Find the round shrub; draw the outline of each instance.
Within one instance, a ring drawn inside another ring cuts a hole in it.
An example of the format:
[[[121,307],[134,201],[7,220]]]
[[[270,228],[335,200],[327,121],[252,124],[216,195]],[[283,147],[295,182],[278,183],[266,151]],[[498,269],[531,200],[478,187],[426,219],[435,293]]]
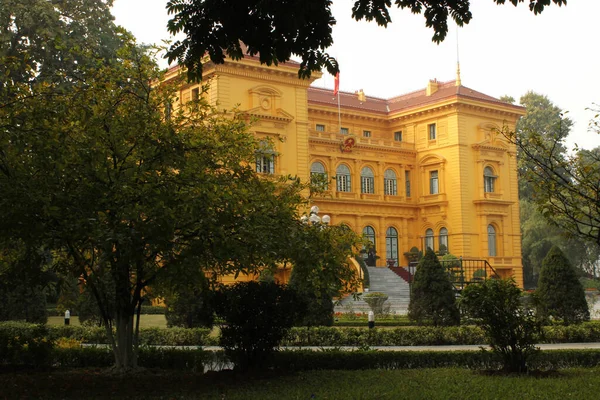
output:
[[[223,319],[224,324],[221,328],[220,344],[237,369],[245,370],[264,366],[295,320],[299,302],[295,291],[286,286],[271,282],[259,282],[252,281],[237,283],[231,286],[223,287],[216,295],[216,314]]]

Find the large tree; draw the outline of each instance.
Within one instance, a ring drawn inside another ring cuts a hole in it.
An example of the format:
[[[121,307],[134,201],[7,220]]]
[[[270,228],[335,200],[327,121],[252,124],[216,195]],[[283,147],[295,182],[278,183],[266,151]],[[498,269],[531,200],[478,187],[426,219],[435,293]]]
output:
[[[258,144],[244,120],[233,113],[219,113],[200,98],[174,109],[172,105],[180,81],[160,85],[162,75],[149,55],[135,44],[128,33],[114,27],[109,18],[99,32],[114,32],[116,40],[110,53],[94,39],[87,47],[81,44],[70,47],[27,40],[27,46],[15,52],[1,51],[0,65],[25,62],[21,75],[2,74],[0,78],[0,202],[4,214],[0,222],[0,244],[18,239],[31,248],[41,247],[51,252],[55,267],[74,278],[82,277],[96,300],[114,353],[116,368],[128,369],[137,365],[136,344],[142,295],[149,286],[161,282],[163,287],[174,287],[188,276],[202,274],[210,279],[227,274],[254,274],[289,260],[304,226],[299,221],[298,212],[306,186],[293,177],[272,178],[258,175],[253,167]],[[46,0],[29,3],[33,9],[31,15],[42,15],[40,9],[51,14],[57,37],[68,37],[72,27],[61,23],[77,20],[76,26],[94,25],[98,16],[105,15],[107,3],[100,1],[70,0],[50,9]],[[45,79],[40,68],[46,58],[61,59]],[[4,18],[4,32],[14,32],[13,20]],[[77,5],[90,5],[86,12],[76,13]],[[329,246],[309,247],[309,251],[327,250]],[[42,50],[43,57],[32,56]]]
[[[564,111],[556,105],[546,96],[535,92],[529,91],[520,98],[520,103],[526,110],[526,114],[517,122],[516,131],[520,139],[524,143],[541,139],[545,147],[550,148],[554,146],[553,151],[556,157],[562,159],[567,155],[567,150],[564,144],[564,140],[570,133],[573,123],[571,119],[565,116]],[[519,199],[531,201],[533,198],[535,181],[531,181],[531,177],[528,172],[535,168],[535,162],[518,146],[517,151],[517,161],[519,177]],[[535,152],[536,148],[531,148],[530,152]]]
[[[600,248],[600,148],[589,150],[576,148],[570,153],[565,153],[564,148],[563,120],[559,117],[557,122],[550,128],[550,132],[539,131],[534,128],[522,128],[514,132],[504,132],[506,137],[517,145],[521,159],[527,164],[527,168],[520,171],[531,191],[531,198],[535,203],[539,211],[551,224],[555,225],[569,235],[591,243]],[[589,126],[597,128],[593,120]]]
[[[545,182],[536,173],[539,169],[538,164],[550,151],[558,162],[565,164],[570,157],[564,142],[569,134],[573,124],[564,111],[552,102],[547,96],[530,91],[520,98],[520,104],[525,107],[526,113],[517,123],[515,135],[511,136],[513,140],[518,138],[520,144],[517,148],[517,162],[518,168],[522,242],[522,252],[525,286],[535,286],[543,258],[552,246],[559,246],[575,266],[584,271],[589,269],[590,264],[598,258],[600,247],[586,238],[575,235],[569,235],[562,227],[556,226],[553,215],[550,222],[542,213],[537,202],[540,190],[544,190]],[[514,99],[506,97],[504,100],[513,103]]]
[[[136,367],[135,341],[138,326],[133,317],[139,310],[144,289],[153,282],[185,279],[186,271],[198,269],[211,276],[233,273],[250,273],[281,261],[288,252],[286,237],[289,225],[295,223],[302,187],[297,181],[285,182],[263,178],[254,171],[251,164],[255,156],[256,142],[241,119],[216,113],[205,105],[195,102],[165,118],[164,112],[173,93],[169,87],[151,86],[161,78],[150,59],[131,44],[119,49],[120,63],[86,71],[86,79],[57,95],[49,89],[2,108],[3,130],[1,134],[0,203],[5,211],[1,224],[3,234],[44,243],[62,256],[64,272],[83,276],[97,301],[113,348],[117,368]],[[114,321],[107,310],[111,301],[114,306]],[[104,289],[107,278],[111,283],[111,291]],[[117,335],[112,339],[113,324]]]
[[[175,35],[184,32],[185,38],[174,43],[168,53],[169,61],[176,60],[187,67],[190,78],[200,79],[202,75],[202,61],[206,53],[214,63],[223,63],[226,54],[235,59],[243,58],[244,54],[258,55],[262,63],[269,65],[287,61],[294,53],[302,58],[299,75],[306,78],[314,71],[319,71],[324,67],[333,75],[339,70],[336,60],[325,52],[333,43],[332,29],[336,22],[331,11],[332,0],[298,0],[274,1],[250,0],[246,1],[230,0],[171,0],[166,4],[169,13],[174,15],[168,25],[170,33]],[[402,9],[407,9],[416,14],[423,14],[426,20],[425,24],[434,30],[432,41],[440,43],[447,36],[449,15],[459,26],[469,23],[472,17],[469,0],[394,0],[395,6]],[[389,10],[392,6],[392,0],[355,0],[352,9],[352,17],[358,20],[376,21],[378,25],[385,26],[392,21]],[[552,3],[566,5],[566,0],[529,0],[529,9],[537,15]],[[527,0],[509,0],[514,6]],[[504,4],[507,0],[492,0],[498,4]]]

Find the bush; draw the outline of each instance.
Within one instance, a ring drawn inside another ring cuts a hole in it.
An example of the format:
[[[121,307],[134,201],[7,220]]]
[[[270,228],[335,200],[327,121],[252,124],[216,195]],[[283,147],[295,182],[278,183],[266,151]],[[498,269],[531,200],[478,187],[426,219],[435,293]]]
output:
[[[296,312],[298,300],[295,291],[284,286],[275,283],[250,281],[237,283],[232,286],[224,287],[217,293],[216,304],[217,314],[223,319],[225,324],[221,328],[220,344],[237,369],[243,370],[264,366],[278,345],[297,317]]]
[[[332,299],[334,293],[326,287],[316,287],[308,282],[304,281],[292,270],[291,277],[288,286],[295,291],[300,302],[298,305],[297,318],[293,325],[300,326],[333,326],[334,305]]]
[[[455,301],[455,293],[447,273],[438,260],[434,252],[429,248],[419,263],[414,278],[408,312],[409,319],[421,324],[429,319],[435,326],[442,325],[456,325],[460,323],[460,314]]]
[[[165,296],[166,311],[165,315],[168,327],[182,327],[186,328],[207,327],[212,327],[214,323],[213,293],[209,289],[205,279],[203,279],[195,285],[180,287],[178,291],[172,292]]]
[[[395,329],[333,328],[326,327],[310,328],[292,328],[283,340],[282,345],[289,346],[399,346],[451,345],[479,345],[487,343],[483,332],[480,328],[473,326],[449,327],[427,327],[404,327]]]
[[[388,299],[388,295],[384,293],[380,292],[371,292],[363,295],[363,299],[370,307],[374,314],[379,315],[383,314],[383,308],[384,304]]]
[[[363,275],[363,285],[366,289],[370,287],[370,277],[368,269],[363,257],[358,256],[360,257],[355,257],[355,259],[359,265],[362,271]]]
[[[578,278],[575,270],[559,248],[555,246],[550,249],[543,261],[535,297],[538,308],[538,315],[545,320],[552,318],[561,321],[566,325],[583,322],[590,319],[590,315],[583,287]]]
[[[510,372],[523,373],[527,371],[529,359],[538,351],[534,344],[539,341],[542,331],[541,325],[531,310],[522,306],[521,299],[521,291],[512,280],[491,279],[479,284],[468,285],[462,292],[461,305],[469,317],[473,318],[485,333],[493,353],[502,360],[504,370]]]
[[[21,320],[32,323],[46,323],[48,316],[46,308],[46,297],[41,287],[37,285],[31,285],[22,282],[15,285],[9,280],[6,282],[0,282],[0,321],[17,320]],[[7,279],[4,275],[1,279]]]
[[[47,328],[43,325],[39,325],[16,322],[6,322],[1,324],[0,335],[0,364],[37,366],[46,364],[54,346],[54,341],[49,337]]]
[[[420,261],[422,259],[423,255],[423,254],[417,247],[413,246],[409,251],[404,253],[404,256],[408,259],[409,263],[416,262]]]

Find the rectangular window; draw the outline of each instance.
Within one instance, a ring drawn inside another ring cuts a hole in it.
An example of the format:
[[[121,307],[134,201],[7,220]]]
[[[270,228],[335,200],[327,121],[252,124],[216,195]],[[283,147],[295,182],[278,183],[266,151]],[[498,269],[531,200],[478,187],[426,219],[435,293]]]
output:
[[[350,192],[351,190],[351,179],[350,175],[343,174],[339,174],[337,175],[336,176],[336,187],[338,192]]]
[[[439,192],[439,188],[438,171],[431,171],[430,174],[430,194],[438,194]]]
[[[371,131],[365,130],[363,132],[363,137],[368,138],[372,137],[371,136]]]
[[[344,135],[348,135],[349,133],[349,128],[343,127],[340,128],[340,133]]]
[[[487,193],[493,193],[494,191],[495,177],[491,176],[485,176],[484,179],[484,191]]]
[[[373,194],[374,192],[374,178],[372,177],[362,176],[361,179],[361,193]]]
[[[429,140],[435,140],[436,138],[436,125],[435,123],[433,124],[429,124],[428,127],[429,137],[428,135]]]
[[[274,169],[275,161],[273,154],[262,154],[260,153],[256,155],[256,172],[260,173],[271,174],[275,173]]]
[[[406,196],[407,198],[411,197],[411,193],[410,176],[410,171],[405,171],[405,188]]]
[[[384,178],[384,187],[385,195],[397,195],[397,183],[396,179],[390,179],[386,178],[385,180]]]
[[[193,101],[197,101],[199,98],[199,88],[193,88],[191,92],[191,97]]]
[[[316,124],[316,131],[323,132],[325,131],[325,125],[320,124]]]
[[[402,140],[402,131],[396,131],[398,132],[394,132],[394,141],[401,142]]]
[[[386,237],[386,256],[387,260],[394,260],[394,266],[397,266],[398,254],[398,238],[396,237]]]

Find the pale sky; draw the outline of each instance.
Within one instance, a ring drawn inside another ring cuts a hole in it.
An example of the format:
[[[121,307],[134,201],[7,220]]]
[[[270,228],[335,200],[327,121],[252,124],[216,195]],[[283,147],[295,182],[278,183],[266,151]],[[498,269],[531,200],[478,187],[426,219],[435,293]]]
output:
[[[570,1],[567,7],[549,6],[542,14],[534,16],[523,3],[517,9],[510,4],[498,6],[491,0],[471,1],[472,21],[458,31],[459,53],[462,85],[495,97],[510,95],[518,102],[520,97],[530,90],[546,95],[575,122],[568,140],[569,148],[575,143],[584,148],[600,147],[600,134],[588,131],[588,123],[595,113],[586,109],[600,103],[600,54],[597,50],[597,32],[600,1]],[[387,98],[424,88],[430,78],[445,81],[456,79],[457,43],[456,27],[451,22],[448,37],[439,46],[431,41],[433,31],[425,26],[425,18],[406,10],[392,9],[392,22],[387,29],[372,23],[354,21],[351,17],[352,0],[333,0],[333,12],[338,24],[334,26],[334,45],[329,51],[340,63],[340,90],[351,92],[363,89],[366,95]],[[133,33],[141,43],[157,43],[169,38],[166,25],[169,18],[165,8],[167,0],[116,0],[113,9],[117,23]],[[323,78],[312,84],[320,87],[333,88],[333,78],[325,73]],[[166,66],[165,59],[159,64]]]

